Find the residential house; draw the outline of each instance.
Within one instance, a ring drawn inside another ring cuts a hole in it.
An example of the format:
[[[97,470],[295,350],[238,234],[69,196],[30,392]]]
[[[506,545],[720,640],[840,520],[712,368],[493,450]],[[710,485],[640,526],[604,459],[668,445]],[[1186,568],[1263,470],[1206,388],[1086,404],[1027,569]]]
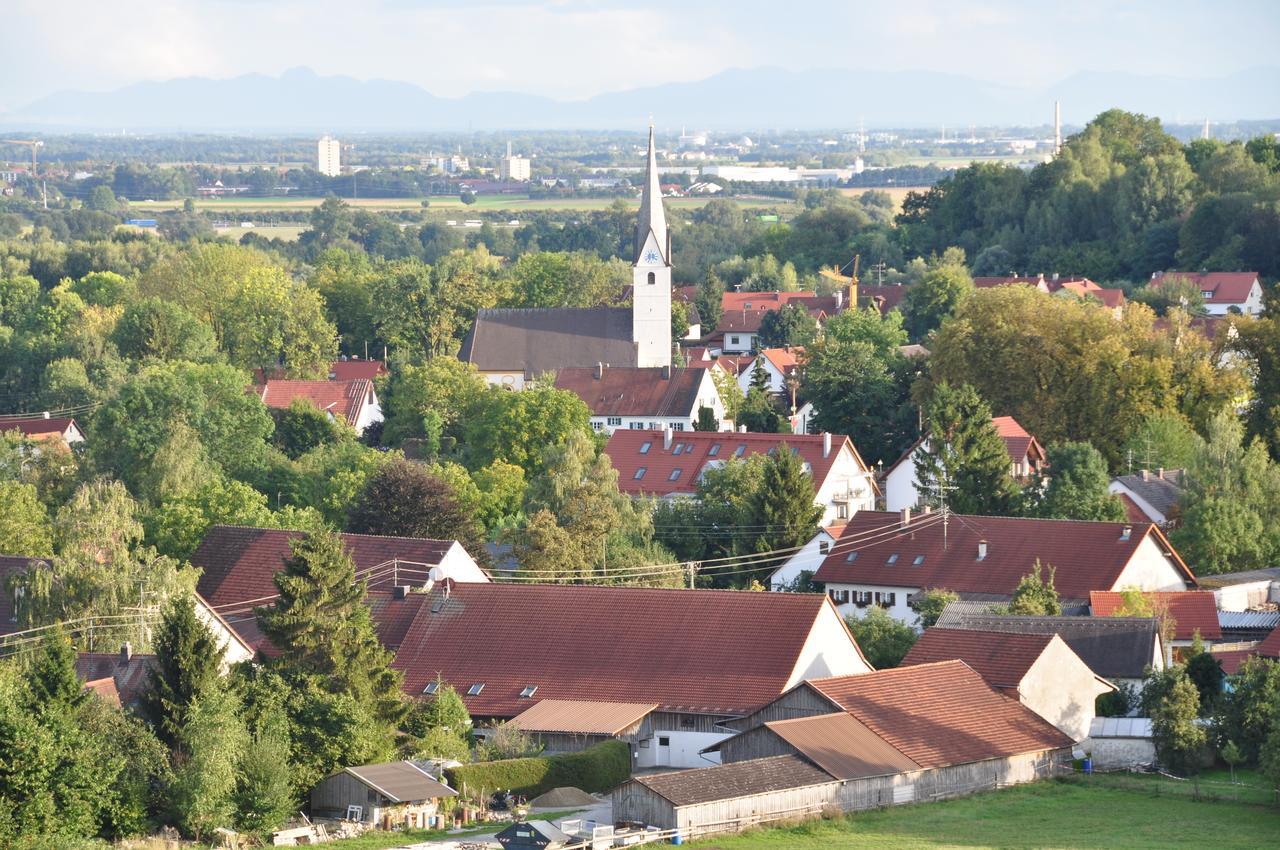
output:
[[[841,535],[846,524],[844,520],[838,520],[819,529],[815,535],[770,574],[768,582],[770,589],[776,591],[786,591],[795,589],[801,578],[811,579]]]
[[[339,419],[349,425],[359,434],[372,425],[383,421],[383,415],[373,382],[369,379],[317,381],[274,380],[255,386],[254,391],[265,405],[274,409],[286,409],[297,399],[305,400],[334,420]]]
[[[902,667],[958,659],[977,671],[993,688],[1020,702],[1077,742],[1087,737],[1094,715],[1097,696],[1116,690],[1115,686],[1095,673],[1057,634],[1011,634],[1000,632],[932,627],[926,630],[901,663]]]
[[[676,830],[684,841],[779,820],[815,816],[830,806],[848,812],[955,796],[1050,777],[1066,770],[1073,740],[1016,701],[993,690],[980,675],[958,660],[852,676],[807,680],[744,720],[741,733],[716,744],[723,764],[698,770],[636,776],[612,791],[613,817]]]
[[[755,358],[751,359],[747,365],[739,371],[737,381],[740,389],[745,393],[749,390],[756,370],[761,368],[767,377],[767,389],[770,393],[780,396],[789,396],[794,382],[798,380],[800,361],[804,351],[803,347],[786,346],[781,348],[769,348],[760,350]]]
[[[444,805],[458,793],[410,761],[396,762],[349,767],[324,779],[310,793],[311,816],[347,820],[388,829],[406,828],[413,829],[442,828],[452,820],[444,814]]]
[[[1119,476],[1109,482],[1108,492],[1119,496],[1125,507],[1129,520],[1135,522],[1153,522],[1164,528],[1169,528],[1178,515],[1178,507],[1184,489],[1185,471],[1180,469],[1166,470],[1162,468],[1155,471],[1144,469],[1139,473]]]
[[[1040,476],[1046,468],[1046,454],[1040,443],[1010,416],[1001,416],[992,418],[992,423],[1005,445],[1010,458],[1010,473],[1016,481],[1026,483]],[[905,452],[883,474],[883,485],[886,501],[886,509],[893,511],[920,506],[928,494],[921,492],[921,486],[916,474],[915,457],[918,450],[929,451],[928,437],[919,440]]]
[[[833,295],[823,296],[811,291],[767,291],[763,292],[739,291],[725,292],[722,296],[722,313],[720,323],[700,341],[714,353],[735,354],[753,353],[757,350],[760,325],[766,315],[788,305],[800,305],[821,324],[829,317],[846,309],[850,302],[848,288],[837,290]]]
[[[859,307],[874,307],[883,315],[887,315],[891,311],[900,310],[909,287],[899,284],[872,284],[860,283],[857,290],[858,302]]]
[[[344,357],[330,364],[329,380],[344,381],[364,379],[371,381],[390,374],[383,360],[371,359],[363,359],[354,356],[350,357]]]
[[[665,218],[651,127],[644,187],[636,225],[632,270],[631,307],[613,307],[479,310],[462,344],[458,357],[474,366],[492,384],[519,390],[536,377],[568,368],[593,368],[599,364],[613,368],[656,368],[672,366],[671,306],[672,302],[672,257],[670,236]]]
[[[555,388],[572,392],[584,401],[591,413],[591,425],[594,430],[610,434],[619,429],[693,431],[702,408],[708,408],[721,428],[732,428],[713,377],[712,366],[695,366],[673,369],[669,367],[609,367],[599,364],[592,368],[563,368],[556,373]]]
[[[1263,288],[1257,272],[1191,272],[1170,271],[1153,273],[1148,286],[1157,289],[1167,281],[1178,279],[1186,280],[1199,287],[1206,312],[1211,316],[1222,316],[1230,314],[1259,315],[1263,308]]]
[[[1104,288],[1085,277],[1060,277],[1057,273],[1047,278],[1042,274],[1033,277],[1012,275],[1001,277],[979,276],[974,278],[975,288],[988,288],[1010,285],[1023,285],[1030,286],[1045,294],[1064,295],[1072,295],[1081,299],[1093,299],[1101,304],[1119,319],[1125,301],[1124,290]]]
[[[1174,592],[1143,592],[1141,596],[1151,615],[1161,622],[1162,630],[1166,636],[1172,635],[1167,649],[1171,649],[1175,660],[1180,660],[1184,650],[1191,645],[1197,634],[1207,646],[1223,640],[1213,591],[1205,590]],[[1090,609],[1093,617],[1108,617],[1126,609],[1128,598],[1125,592],[1103,592],[1095,591],[1090,593]]]
[[[407,596],[392,603],[412,610],[393,665],[404,673],[404,690],[412,696],[433,692],[439,679],[454,687],[476,720],[511,720],[543,700],[656,705],[643,721],[646,738],[633,731],[632,755],[636,768],[707,765],[699,751],[729,734],[722,723],[749,714],[808,677],[864,673],[871,670],[835,608],[821,595],[607,586],[461,583]],[[568,712],[576,729],[590,721],[591,706],[577,705]]]
[[[1009,600],[1021,578],[1033,570],[1038,560],[1044,569],[1053,568],[1055,587],[1064,601],[1087,602],[1092,591],[1129,589],[1179,591],[1198,587],[1194,576],[1156,525],[984,516],[927,514],[913,518],[908,508],[900,513],[861,511],[853,516],[815,575],[844,614],[878,604],[903,623],[914,623],[917,617],[909,605],[912,595],[929,588],[950,589],[965,598]]]
[[[1093,672],[1118,686],[1141,691],[1147,669],[1163,670],[1166,666],[1166,653],[1155,618],[1097,618],[1086,616],[1011,616],[971,610],[971,603],[957,602],[946,606],[935,627],[951,630],[967,629],[1016,635],[1058,635]]]
[[[0,416],[0,432],[17,431],[25,438],[41,443],[49,441],[57,441],[68,447],[84,441],[84,435],[73,418],[63,417],[52,417],[47,413],[29,416],[21,415]]]
[[[93,692],[111,704],[122,708],[136,708],[149,682],[151,669],[155,666],[156,659],[153,654],[134,653],[130,644],[125,642],[118,653],[84,652],[77,653],[75,665],[77,675],[84,683],[85,689]]]
[[[228,625],[242,643],[256,651],[266,645],[254,613],[255,607],[266,606],[279,594],[273,580],[291,554],[290,542],[303,532],[236,526],[218,525],[211,527],[189,561],[202,570],[196,589],[211,610]],[[431,570],[439,569],[438,577],[456,582],[488,582],[488,576],[457,541],[366,535],[345,533],[340,535],[359,575],[369,583],[375,615],[380,594],[392,595],[395,587],[422,586],[431,581]]]
[[[680,498],[693,497],[706,470],[723,466],[727,461],[758,455],[774,456],[784,445],[802,462],[805,471],[812,479],[815,491],[815,504],[823,507],[822,524],[832,523],[873,507],[877,493],[873,475],[847,436],[842,435],[772,434],[738,432],[666,431],[660,432],[619,430],[613,432],[605,449],[619,475],[619,490],[635,497]]]

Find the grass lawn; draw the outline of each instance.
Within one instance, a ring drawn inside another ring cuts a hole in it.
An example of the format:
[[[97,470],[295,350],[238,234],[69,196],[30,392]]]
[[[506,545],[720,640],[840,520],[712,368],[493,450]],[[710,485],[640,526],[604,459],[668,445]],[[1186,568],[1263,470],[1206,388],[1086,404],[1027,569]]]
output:
[[[771,850],[819,848],[826,850],[869,850],[888,847],[897,850],[978,850],[982,848],[1045,848],[1049,850],[1128,850],[1132,848],[1242,850],[1280,846],[1280,809],[1227,802],[1198,801],[1182,797],[1106,787],[1087,780],[1044,782],[942,802],[866,812],[837,821],[815,821],[798,826],[751,831],[738,836],[706,839],[692,844],[700,850]]]
[[[430,210],[447,210],[461,214],[470,211],[503,211],[517,213],[523,210],[568,210],[589,211],[604,210],[614,203],[615,198],[566,198],[532,199],[522,195],[479,195],[475,204],[465,205],[457,195],[429,197]],[[277,198],[209,198],[195,201],[197,209],[230,213],[237,211],[260,213],[281,210],[309,209],[321,203],[323,198],[281,197]],[[346,198],[349,205],[372,211],[422,210],[421,199]],[[180,200],[167,201],[130,201],[130,208],[141,212],[180,209],[184,203]],[[747,208],[791,209],[794,205],[784,199],[735,199],[739,206]],[[700,208],[708,202],[708,197],[691,198],[669,198],[664,201],[669,208],[680,209]],[[639,199],[624,199],[630,208],[638,208]]]

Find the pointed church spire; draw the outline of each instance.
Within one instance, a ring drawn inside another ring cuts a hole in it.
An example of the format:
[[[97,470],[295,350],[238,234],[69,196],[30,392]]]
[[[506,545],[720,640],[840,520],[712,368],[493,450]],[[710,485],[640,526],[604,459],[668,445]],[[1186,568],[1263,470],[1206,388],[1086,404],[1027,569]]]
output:
[[[655,150],[654,129],[651,122],[649,129],[648,151],[645,182],[642,195],[638,218],[635,245],[635,262],[639,262],[643,250],[651,232],[664,262],[670,264],[668,235]]]

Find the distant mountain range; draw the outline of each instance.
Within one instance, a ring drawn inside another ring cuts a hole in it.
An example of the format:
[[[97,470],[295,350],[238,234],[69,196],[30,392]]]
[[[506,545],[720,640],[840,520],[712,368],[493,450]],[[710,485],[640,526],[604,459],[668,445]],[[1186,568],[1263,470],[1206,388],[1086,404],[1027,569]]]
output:
[[[201,131],[387,131],[531,129],[602,129],[642,127],[651,115],[663,126],[717,129],[852,127],[862,118],[868,127],[1042,126],[1051,122],[1054,99],[1062,102],[1064,123],[1080,125],[1107,108],[1120,107],[1180,123],[1280,118],[1280,67],[1261,67],[1223,77],[1195,78],[1103,72],[1079,73],[1041,91],[982,81],[961,75],[926,71],[787,70],[771,68],[726,71],[700,81],[672,83],[599,95],[585,100],[563,101],[515,92],[478,92],[458,98],[440,98],[413,83],[320,75],[301,67],[275,77],[253,74],[227,79],[185,78],[135,84],[107,92],[66,91],[50,95],[0,117],[0,126],[70,130]]]

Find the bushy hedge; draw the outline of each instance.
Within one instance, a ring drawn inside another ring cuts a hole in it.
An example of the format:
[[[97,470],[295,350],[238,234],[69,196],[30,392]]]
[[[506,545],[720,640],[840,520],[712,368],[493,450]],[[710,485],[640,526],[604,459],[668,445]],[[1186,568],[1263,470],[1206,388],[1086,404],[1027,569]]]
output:
[[[511,759],[462,765],[445,771],[449,784],[465,796],[508,789],[513,794],[533,797],[557,787],[575,787],[588,792],[604,792],[630,778],[630,748],[624,743],[612,740],[603,742],[581,752],[554,756]]]

